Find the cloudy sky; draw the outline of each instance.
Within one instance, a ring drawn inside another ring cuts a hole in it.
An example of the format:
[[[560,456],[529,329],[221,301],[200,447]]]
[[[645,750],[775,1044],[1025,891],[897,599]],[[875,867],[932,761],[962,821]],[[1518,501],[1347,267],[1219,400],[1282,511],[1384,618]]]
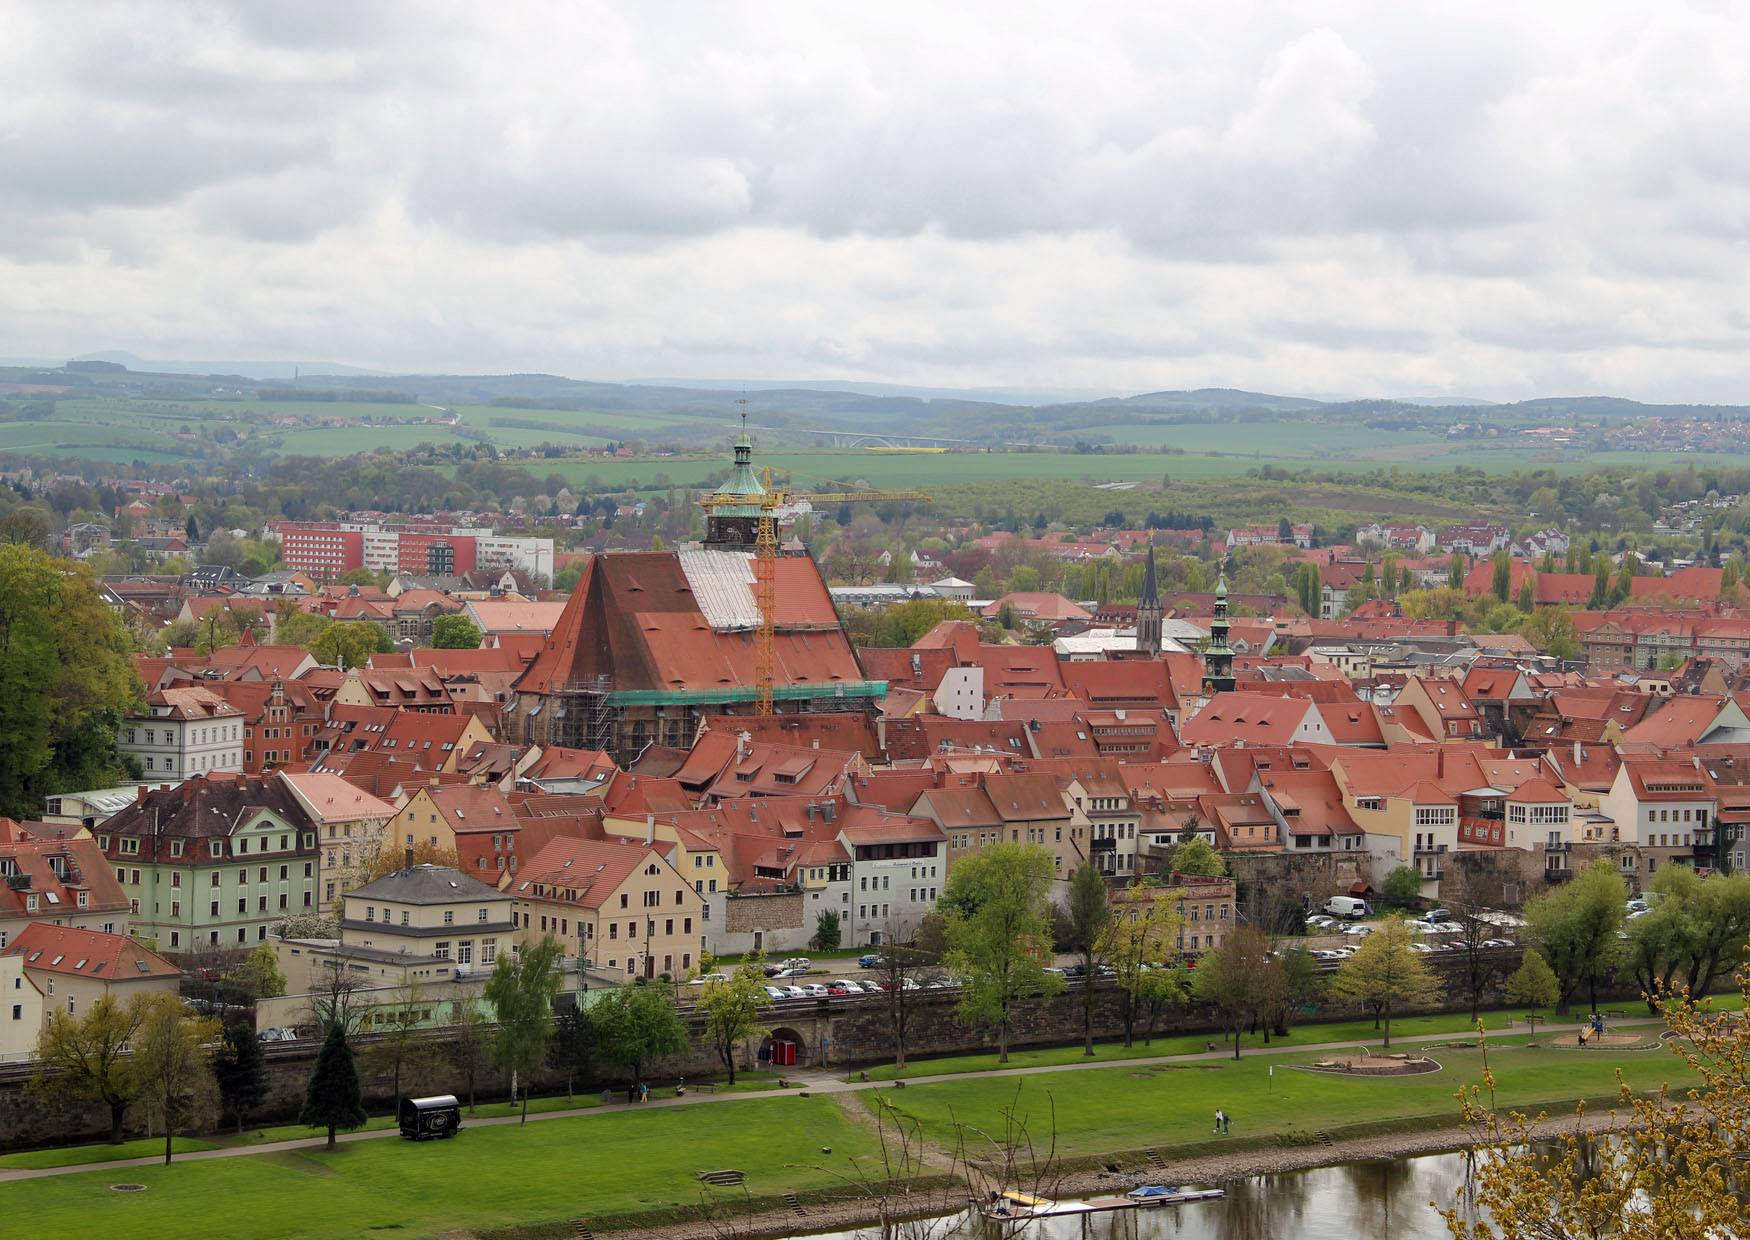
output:
[[[391,370],[546,370],[582,377],[776,377],[1121,390],[1220,385],[1309,394],[1517,396],[1607,392],[1652,399],[1750,401],[1750,7],[1737,3],[1488,2],[1023,4],[452,3],[327,0],[189,5],[9,2],[0,21],[0,355],[54,356],[115,347],[153,358],[318,359]]]

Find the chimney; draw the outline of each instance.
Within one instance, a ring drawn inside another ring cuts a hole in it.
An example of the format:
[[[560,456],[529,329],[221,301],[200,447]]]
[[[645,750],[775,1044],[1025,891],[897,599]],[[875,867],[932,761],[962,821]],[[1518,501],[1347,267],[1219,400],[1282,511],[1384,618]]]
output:
[[[1573,742],[1573,761],[1576,767],[1583,765],[1583,747],[1581,741],[1577,739]]]
[[[836,821],[836,801],[828,800],[823,804],[822,811],[825,821],[829,823]]]
[[[404,869],[410,870],[414,865],[414,849],[408,846],[404,851]]]
[[[647,846],[654,844],[654,813],[647,813],[646,818],[646,838],[645,842]]]
[[[136,804],[143,803],[150,789],[149,785],[142,784],[136,787]]]

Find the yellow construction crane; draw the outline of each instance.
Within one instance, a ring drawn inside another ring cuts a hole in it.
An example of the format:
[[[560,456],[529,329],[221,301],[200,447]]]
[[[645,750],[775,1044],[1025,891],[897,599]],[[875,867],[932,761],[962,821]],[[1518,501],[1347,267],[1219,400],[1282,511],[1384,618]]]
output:
[[[931,502],[931,496],[923,491],[862,489],[819,493],[794,492],[774,485],[769,465],[762,472],[760,493],[712,493],[699,501],[706,512],[729,507],[758,507],[755,546],[755,598],[759,619],[756,641],[755,714],[762,716],[773,715],[773,686],[776,674],[775,635],[776,591],[775,570],[778,548],[776,533],[776,510],[792,503]]]

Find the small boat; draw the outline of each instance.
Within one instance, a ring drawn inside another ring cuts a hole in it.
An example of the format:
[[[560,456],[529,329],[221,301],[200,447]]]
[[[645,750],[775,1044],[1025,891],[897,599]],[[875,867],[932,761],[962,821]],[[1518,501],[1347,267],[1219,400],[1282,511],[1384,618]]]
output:
[[[1139,1208],[1149,1208],[1155,1206],[1221,1199],[1225,1195],[1222,1189],[1184,1189],[1174,1186],[1144,1185],[1130,1191],[1124,1195]]]

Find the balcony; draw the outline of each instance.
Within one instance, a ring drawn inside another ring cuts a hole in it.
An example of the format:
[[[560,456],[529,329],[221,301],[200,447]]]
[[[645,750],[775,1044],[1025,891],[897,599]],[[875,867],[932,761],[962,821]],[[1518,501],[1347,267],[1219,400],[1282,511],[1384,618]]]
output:
[[[1545,869],[1544,876],[1547,882],[1554,883],[1566,882],[1573,877],[1574,871],[1566,867],[1551,869]]]
[[[1444,844],[1417,845],[1413,850],[1415,856],[1439,856],[1448,852],[1448,845]]]

